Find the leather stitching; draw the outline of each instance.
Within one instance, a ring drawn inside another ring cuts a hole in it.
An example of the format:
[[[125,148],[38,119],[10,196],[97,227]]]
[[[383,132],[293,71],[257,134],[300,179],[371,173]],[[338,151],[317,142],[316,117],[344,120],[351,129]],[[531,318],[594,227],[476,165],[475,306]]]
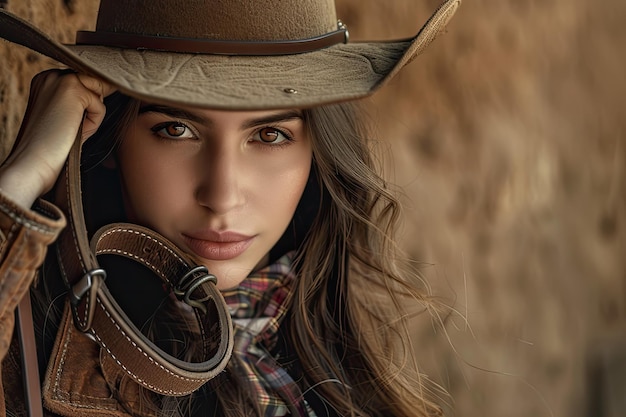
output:
[[[102,310],[116,328],[133,347],[150,361],[154,365],[173,377],[184,381],[195,382],[204,380],[204,378],[192,378],[184,377],[175,374],[158,363],[145,352],[135,343],[129,337],[110,315],[98,297],[97,301]],[[120,362],[117,358],[103,342],[97,334],[93,333],[103,349],[107,351],[112,359],[130,376],[139,383],[159,393],[173,395],[188,394],[194,391],[195,389],[188,391],[182,391],[164,390],[158,387],[153,386],[132,373],[127,367]]]
[[[54,230],[50,228],[34,222],[30,221],[15,213],[14,213],[12,209],[4,204],[0,204],[0,210],[8,216],[15,222],[25,227],[43,234],[52,235],[56,234]]]
[[[70,393],[60,389],[60,383],[67,354],[70,341],[74,330],[71,324],[66,327],[68,327],[67,335],[65,338],[58,367],[56,373],[53,393],[55,393],[55,400],[61,403],[77,407],[89,409],[106,409],[114,411],[117,411],[117,408],[100,404],[96,405],[72,402],[63,398],[58,395],[59,393],[70,394]],[[87,396],[86,397],[98,399],[100,398]]]

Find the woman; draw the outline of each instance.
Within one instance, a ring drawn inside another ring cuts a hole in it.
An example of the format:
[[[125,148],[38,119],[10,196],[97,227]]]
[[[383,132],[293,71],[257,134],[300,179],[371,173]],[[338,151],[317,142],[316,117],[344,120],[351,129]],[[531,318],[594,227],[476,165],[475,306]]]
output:
[[[356,106],[347,101],[372,93],[419,53],[441,31],[458,6],[458,0],[446,1],[414,39],[385,43],[348,43],[346,27],[336,20],[332,0],[294,2],[259,1],[248,3],[208,1],[184,5],[165,0],[156,3],[102,1],[96,32],[79,32],[76,45],[63,47],[7,12],[0,12],[0,36],[59,60],[71,69],[46,71],[33,79],[28,109],[14,149],[0,170],[1,302],[3,390],[8,415],[38,408],[36,361],[43,376],[42,396],[46,415],[206,415],[317,416],[334,415],[407,416],[440,414],[438,407],[427,398],[426,386],[395,359],[398,349],[409,349],[407,334],[389,324],[401,316],[404,295],[424,300],[409,278],[397,273],[390,235],[397,217],[397,204],[373,169]],[[37,274],[32,293],[37,360],[29,357],[28,305],[19,307],[21,347],[11,339],[13,311]],[[18,375],[26,375],[28,400],[25,404]]]

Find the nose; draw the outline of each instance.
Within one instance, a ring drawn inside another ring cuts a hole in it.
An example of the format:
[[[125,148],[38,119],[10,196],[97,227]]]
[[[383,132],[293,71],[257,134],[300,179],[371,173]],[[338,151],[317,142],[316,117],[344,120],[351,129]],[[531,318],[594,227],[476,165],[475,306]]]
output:
[[[225,214],[243,204],[244,200],[244,195],[241,188],[244,171],[241,166],[241,157],[236,149],[222,146],[217,146],[206,150],[199,159],[196,166],[198,181],[195,194],[196,202],[216,214]]]

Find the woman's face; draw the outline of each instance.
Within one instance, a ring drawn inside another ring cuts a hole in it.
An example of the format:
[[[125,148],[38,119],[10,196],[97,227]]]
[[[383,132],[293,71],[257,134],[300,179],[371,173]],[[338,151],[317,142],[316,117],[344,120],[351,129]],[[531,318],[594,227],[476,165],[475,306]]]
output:
[[[118,154],[118,167],[121,174],[126,208],[130,220],[156,230],[179,246],[218,278],[218,288],[225,289],[237,286],[257,266],[263,263],[268,253],[289,225],[308,178],[311,165],[312,153],[310,139],[305,132],[301,111],[296,110],[245,112],[232,112],[180,107],[171,107],[142,103],[138,116],[124,136]]]

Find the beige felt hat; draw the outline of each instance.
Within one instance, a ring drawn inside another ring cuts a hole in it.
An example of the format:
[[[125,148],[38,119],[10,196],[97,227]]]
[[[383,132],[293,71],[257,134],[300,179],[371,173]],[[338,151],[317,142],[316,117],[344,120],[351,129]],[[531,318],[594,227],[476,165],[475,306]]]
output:
[[[191,1],[169,0],[101,0],[95,32],[78,31],[75,45],[62,45],[28,23],[4,10],[0,10],[0,37],[46,55],[75,70],[99,76],[118,87],[124,93],[144,100],[223,109],[262,109],[312,106],[354,99],[369,95],[391,78],[405,65],[421,53],[444,28],[462,0],[445,0],[414,38],[384,42],[348,42],[348,29],[337,19],[334,0],[197,0]]]

